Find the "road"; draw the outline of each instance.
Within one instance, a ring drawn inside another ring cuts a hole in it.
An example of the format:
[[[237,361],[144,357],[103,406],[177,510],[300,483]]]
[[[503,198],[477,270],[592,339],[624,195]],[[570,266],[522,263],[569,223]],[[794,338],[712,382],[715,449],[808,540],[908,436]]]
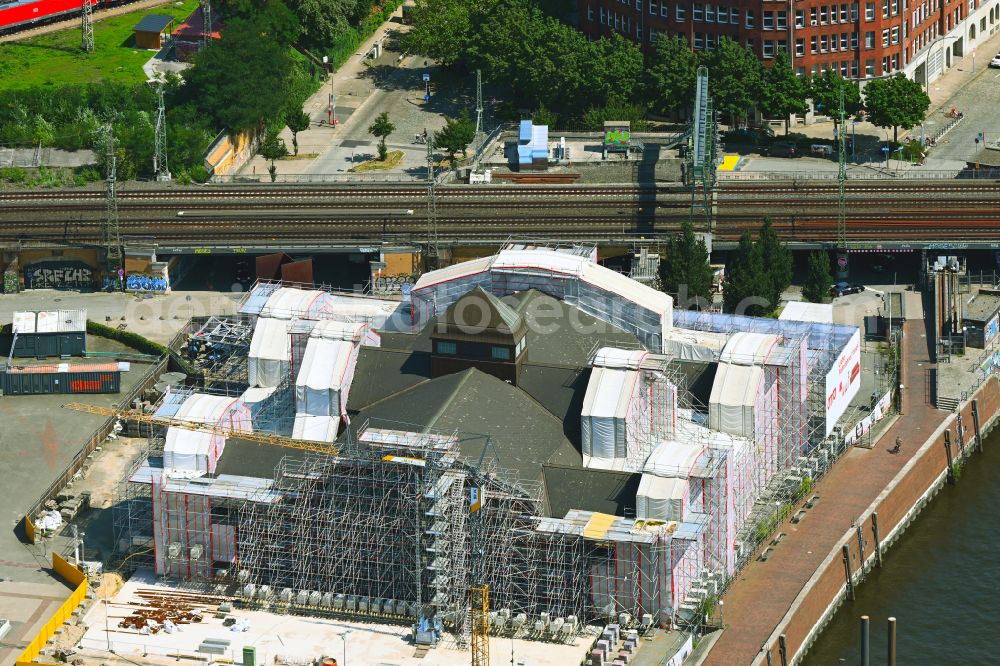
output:
[[[940,111],[932,115],[924,124],[924,131],[929,134],[942,127],[950,120],[943,115],[953,107],[965,114],[965,118],[933,147],[929,155],[936,159],[973,161],[982,146],[976,144],[975,139],[980,132],[985,133],[988,142],[995,146],[1000,138],[1000,118],[997,114],[997,109],[1000,105],[1000,69],[987,69],[986,65],[992,54],[983,54],[977,60],[977,67],[982,69],[953,96],[946,102]],[[910,132],[915,136],[921,136],[919,127]],[[994,159],[1000,161],[1000,151]]]

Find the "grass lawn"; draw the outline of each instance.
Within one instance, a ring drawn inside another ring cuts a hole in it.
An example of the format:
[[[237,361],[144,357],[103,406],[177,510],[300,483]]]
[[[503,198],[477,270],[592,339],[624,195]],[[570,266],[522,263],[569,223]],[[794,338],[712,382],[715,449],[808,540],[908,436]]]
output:
[[[377,160],[368,160],[348,170],[352,172],[358,172],[379,171],[390,170],[396,167],[402,162],[404,155],[403,151],[391,151],[387,154],[387,158],[384,162]]]
[[[153,56],[153,51],[138,50],[133,47],[133,27],[147,14],[166,14],[175,17],[175,27],[197,7],[199,0],[180,0],[146,10],[130,13],[94,22],[95,53],[85,55],[81,50],[81,32],[79,27],[36,37],[29,40],[0,44],[0,89],[12,89],[43,85],[80,84],[105,80],[137,83],[146,79],[141,66]]]

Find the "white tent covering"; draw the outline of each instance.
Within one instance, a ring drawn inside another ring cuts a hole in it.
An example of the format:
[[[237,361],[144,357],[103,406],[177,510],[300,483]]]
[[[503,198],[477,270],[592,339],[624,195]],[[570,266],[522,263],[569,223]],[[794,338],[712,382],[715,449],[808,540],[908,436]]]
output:
[[[687,479],[659,477],[653,474],[643,473],[641,477],[636,497],[636,517],[640,519],[651,519],[669,521],[682,521],[689,492],[690,483]]]
[[[728,341],[729,335],[721,333],[698,331],[686,329],[673,328],[664,332],[663,352],[680,360],[703,362],[713,362],[717,360]]]
[[[261,317],[284,319],[298,318],[315,320],[328,318],[330,299],[330,295],[323,291],[317,290],[307,290],[295,288],[281,287],[268,296],[267,300],[260,312]]]
[[[638,373],[634,370],[594,367],[589,380],[581,414],[581,429],[582,450],[584,457],[589,457],[624,461],[627,455],[626,428],[626,419],[629,409],[629,404],[638,385]]]
[[[171,427],[167,431],[164,452],[164,467],[171,475],[196,476],[214,472],[217,461],[224,449],[226,439],[223,435]],[[249,408],[238,398],[194,393],[187,398],[176,413],[176,419],[192,422],[216,425],[225,430],[247,432],[251,430]]]
[[[339,418],[328,416],[315,416],[307,414],[296,414],[293,426],[292,438],[312,441],[333,442],[336,438],[339,425]]]
[[[367,334],[373,341],[364,343],[364,346],[379,346],[376,329],[381,330],[385,328],[388,320],[394,316],[401,308],[401,302],[367,297],[338,294],[333,294],[328,298],[325,317],[344,322],[365,322],[369,324]],[[405,317],[409,320],[409,313]]]
[[[349,390],[355,370],[361,343],[368,328],[367,324],[324,321],[317,324],[311,332],[295,385],[296,413],[318,416],[346,417],[346,407]]]
[[[289,331],[289,320],[266,317],[257,318],[251,342],[248,360],[248,381],[251,386],[266,387],[275,387],[288,372],[291,354]]]
[[[832,324],[833,322],[833,304],[811,303],[796,301],[790,301],[785,306],[778,318],[780,320],[786,320]]]
[[[715,430],[751,438],[755,435],[755,406],[758,396],[763,389],[764,371],[763,366],[771,350],[778,342],[777,335],[741,332],[732,336],[721,355],[709,402],[709,427]]]
[[[660,351],[664,332],[672,327],[672,299],[667,295],[595,263],[592,254],[576,247],[569,251],[546,247],[510,246],[500,251],[495,257],[475,260],[423,274],[412,290],[415,318],[421,322],[440,313],[470,289],[480,285],[498,297],[530,289],[537,289],[577,307],[585,313],[634,334],[652,351]]]
[[[652,451],[643,468],[643,472],[663,477],[687,479],[704,450],[704,446],[700,443],[688,443],[693,440],[683,441],[668,441],[658,444]],[[685,422],[692,425],[691,422]]]

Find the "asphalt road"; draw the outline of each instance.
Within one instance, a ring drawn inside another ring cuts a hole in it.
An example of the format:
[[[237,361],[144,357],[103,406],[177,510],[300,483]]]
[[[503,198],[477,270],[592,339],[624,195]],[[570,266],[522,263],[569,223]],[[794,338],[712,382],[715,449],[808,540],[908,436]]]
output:
[[[1000,69],[988,69],[986,65],[993,54],[983,54],[977,61],[976,67],[983,69],[941,108],[944,113],[953,107],[965,114],[965,118],[944,137],[940,140],[931,152],[931,156],[936,159],[943,159],[973,161],[981,146],[976,144],[975,139],[980,132],[985,133],[986,141],[995,146],[1000,138],[1000,118],[997,114],[997,109],[1000,105]],[[924,131],[929,134],[944,126],[950,120],[939,112],[924,122]],[[912,131],[915,136],[919,136],[919,127]],[[996,159],[1000,159],[999,152]]]

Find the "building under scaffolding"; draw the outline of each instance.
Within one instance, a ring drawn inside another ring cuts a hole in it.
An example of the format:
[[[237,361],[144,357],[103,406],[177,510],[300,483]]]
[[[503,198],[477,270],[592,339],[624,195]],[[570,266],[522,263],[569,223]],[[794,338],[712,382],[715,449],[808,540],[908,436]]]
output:
[[[327,442],[328,455],[174,429],[151,435],[149,452],[123,480],[116,514],[117,544],[155,568],[157,574],[222,586],[249,604],[278,609],[415,623],[427,635],[469,633],[469,587],[489,585],[492,631],[556,640],[568,638],[592,621],[644,626],[698,622],[704,600],[716,594],[756,550],[759,527],[773,516],[773,503],[829,462],[831,408],[854,394],[853,327],[672,311],[669,297],[598,266],[590,249],[514,246],[492,257],[428,273],[414,287],[411,304],[360,298],[354,311],[349,296],[263,284],[250,291],[240,310],[256,327],[241,356],[225,361],[247,365],[246,383],[170,392],[157,409],[162,415]],[[296,424],[304,418],[329,420],[329,426],[303,435]]]

